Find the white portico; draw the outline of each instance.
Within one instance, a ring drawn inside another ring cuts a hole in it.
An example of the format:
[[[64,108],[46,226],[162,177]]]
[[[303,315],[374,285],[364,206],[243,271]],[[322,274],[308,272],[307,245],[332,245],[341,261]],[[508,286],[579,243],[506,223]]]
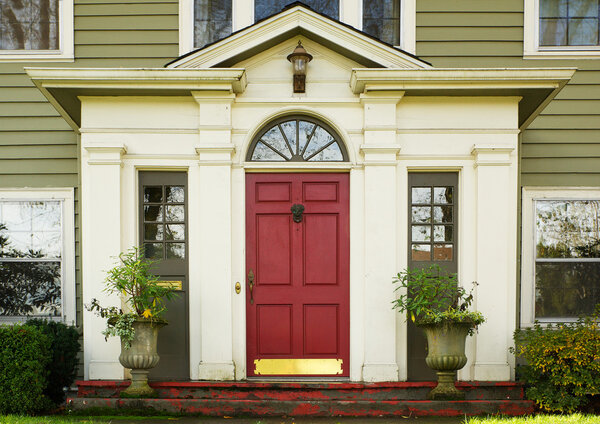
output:
[[[351,381],[406,381],[410,364],[406,347],[411,343],[404,318],[390,309],[394,295],[391,277],[410,263],[412,237],[408,203],[410,175],[418,172],[457,175],[455,214],[457,232],[448,241],[461,283],[479,282],[474,305],[488,320],[467,343],[468,364],[459,374],[460,380],[514,380],[514,363],[509,351],[517,317],[517,189],[519,133],[556,94],[574,73],[569,69],[433,69],[429,64],[298,5],[176,61],[164,69],[27,69],[34,82],[81,136],[83,304],[95,297],[105,304],[121,302],[102,293],[104,273],[119,252],[146,242],[140,239],[141,175],[157,171],[185,174],[186,187],[187,339],[182,342],[191,380],[242,380],[250,374],[247,366],[248,344],[256,342],[248,337],[248,269],[247,174],[349,174],[348,215],[349,252],[341,257],[348,271],[348,320],[340,319],[336,330],[347,331],[349,356],[342,368]],[[348,154],[344,160],[252,160],[252,149],[260,133],[274,122],[286,122],[286,117],[323,126]],[[119,346],[117,340],[103,341],[103,320],[84,310],[84,370],[86,379],[122,379],[125,372],[118,362]],[[286,58],[300,40],[311,56],[304,94],[293,94],[291,66]],[[241,293],[236,293],[235,284],[241,282]]]

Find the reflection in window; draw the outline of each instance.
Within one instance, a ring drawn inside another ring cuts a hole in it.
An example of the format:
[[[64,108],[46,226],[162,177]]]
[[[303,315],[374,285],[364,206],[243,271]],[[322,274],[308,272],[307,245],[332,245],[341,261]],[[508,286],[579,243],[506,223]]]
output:
[[[0,0],[0,50],[59,50],[59,0]]]
[[[194,47],[201,47],[207,44],[214,42],[230,35],[232,31],[232,7],[231,0],[194,0]]]
[[[454,240],[453,236],[454,230],[453,212],[454,208],[453,201],[453,187],[427,186],[429,187],[411,187],[411,261],[452,261],[454,257]]]
[[[594,46],[599,45],[599,32],[600,10],[598,0],[540,0],[539,7],[540,14],[539,37],[541,46]]]
[[[363,0],[363,31],[383,41],[393,45],[400,45],[400,0]]]
[[[61,292],[62,246],[62,214],[60,201],[1,201],[0,206],[0,316],[21,316],[25,315],[42,316],[60,316],[62,312]]]
[[[283,8],[293,2],[290,0],[255,0],[255,21],[257,21],[274,14],[281,12]],[[315,11],[326,15],[334,19],[339,19],[339,0],[302,0],[303,3],[311,8]]]
[[[334,134],[319,123],[301,119],[288,119],[279,122],[261,133],[250,151],[249,160],[254,161],[342,161],[347,160],[346,152]]]
[[[146,257],[157,260],[166,259],[185,259],[186,226],[185,219],[185,187],[174,185],[163,185],[159,186],[143,186],[143,223],[144,253]]]
[[[594,305],[600,301],[600,238],[599,217],[600,201],[590,200],[539,200],[535,202],[536,218],[536,228],[535,300],[536,318],[573,317],[593,312]]]

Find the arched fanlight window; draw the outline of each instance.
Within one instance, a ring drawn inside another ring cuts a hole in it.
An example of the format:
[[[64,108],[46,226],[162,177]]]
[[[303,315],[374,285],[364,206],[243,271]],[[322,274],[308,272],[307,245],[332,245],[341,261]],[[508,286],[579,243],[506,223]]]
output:
[[[286,116],[271,123],[258,133],[251,145],[247,155],[246,161],[289,161],[293,162],[312,161],[348,161],[348,156],[344,146],[339,137],[331,127],[324,123],[312,118],[304,116]]]

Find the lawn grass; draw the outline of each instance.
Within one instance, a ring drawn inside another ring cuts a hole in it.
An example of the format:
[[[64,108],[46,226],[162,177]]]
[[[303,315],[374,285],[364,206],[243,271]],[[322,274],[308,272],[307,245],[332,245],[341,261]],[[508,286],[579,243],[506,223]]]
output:
[[[0,423],[3,424],[85,424],[110,424],[111,422],[102,418],[94,417],[83,417],[47,416],[30,416],[8,415],[0,415]]]
[[[526,416],[524,417],[484,417],[474,417],[466,419],[465,424],[600,424],[600,416],[576,414],[568,415],[541,415]]]

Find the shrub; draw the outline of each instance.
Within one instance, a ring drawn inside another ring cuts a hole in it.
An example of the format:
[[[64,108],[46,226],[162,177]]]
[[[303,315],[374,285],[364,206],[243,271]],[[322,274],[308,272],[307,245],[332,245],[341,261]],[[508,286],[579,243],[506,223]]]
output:
[[[40,411],[50,406],[50,402],[43,393],[47,383],[47,373],[46,368],[51,359],[49,338],[40,330],[30,326],[18,325],[0,326],[0,414],[10,413],[29,414]]]
[[[61,404],[65,398],[63,388],[71,385],[75,379],[77,370],[78,360],[77,356],[80,349],[79,336],[78,332],[75,327],[66,325],[60,322],[41,320],[43,319],[34,319],[27,321],[27,325],[37,328],[50,338],[50,347],[52,360],[47,368],[49,372],[47,379],[48,383],[43,393],[55,404]]]
[[[537,321],[533,328],[521,329],[515,332],[515,348],[510,351],[526,360],[526,365],[519,366],[519,376],[527,385],[526,393],[528,398],[534,401],[542,410],[557,412],[571,412],[580,409],[588,403],[588,395],[600,393],[600,334],[598,320],[598,315],[591,317],[583,318],[574,323],[542,327]]]

